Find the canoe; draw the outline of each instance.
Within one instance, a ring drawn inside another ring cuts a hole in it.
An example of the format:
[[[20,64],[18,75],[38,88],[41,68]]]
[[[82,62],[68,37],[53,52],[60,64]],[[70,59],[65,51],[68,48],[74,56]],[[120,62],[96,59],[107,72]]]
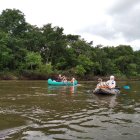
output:
[[[54,80],[50,79],[48,79],[48,83],[49,85],[58,86],[74,86],[78,84],[77,80],[73,81],[75,82],[71,82],[69,81],[65,82],[61,81],[63,82],[58,82]]]
[[[105,88],[95,88],[97,89],[93,90],[93,93],[96,94],[110,95],[115,95],[120,93],[120,89],[118,88],[111,89]]]

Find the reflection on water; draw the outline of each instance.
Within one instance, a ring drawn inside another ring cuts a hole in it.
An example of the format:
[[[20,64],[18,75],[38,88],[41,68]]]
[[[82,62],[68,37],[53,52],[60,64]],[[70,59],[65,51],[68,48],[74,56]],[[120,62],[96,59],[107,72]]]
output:
[[[68,93],[72,94],[76,93],[77,87],[78,86],[50,86],[49,84],[48,89],[48,93],[60,93],[58,92],[64,93]]]
[[[120,94],[115,96],[107,96],[95,95],[90,92],[97,83],[91,82],[81,82],[81,86],[48,86],[46,81],[1,81],[0,84],[0,139],[15,140],[17,139],[22,140],[57,140],[55,139],[64,140],[86,140],[99,140],[101,139],[110,140],[114,139],[119,140],[127,139],[128,140],[138,140],[140,136],[140,91],[139,82],[131,82],[131,90],[126,92],[123,88]],[[119,83],[121,87],[125,83]]]
[[[109,106],[111,108],[115,107],[117,105],[117,101],[116,100],[118,95],[110,96],[103,95],[93,94],[93,97],[99,105],[105,105],[105,104]]]

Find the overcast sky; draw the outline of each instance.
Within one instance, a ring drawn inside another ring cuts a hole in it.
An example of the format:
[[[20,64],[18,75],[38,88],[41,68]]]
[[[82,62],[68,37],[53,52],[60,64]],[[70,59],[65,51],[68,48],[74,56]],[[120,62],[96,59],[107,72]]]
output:
[[[0,14],[4,10],[8,8],[14,9],[19,9],[25,16],[27,22],[33,25],[38,25],[36,26],[41,27],[46,24],[52,23],[52,26],[56,26],[63,27],[65,34],[72,34],[79,35],[83,38],[88,41],[93,41],[93,46],[100,44],[105,46],[107,45],[112,46],[110,45],[116,46],[122,44],[127,45],[131,45],[134,50],[140,50],[140,0],[0,0]]]

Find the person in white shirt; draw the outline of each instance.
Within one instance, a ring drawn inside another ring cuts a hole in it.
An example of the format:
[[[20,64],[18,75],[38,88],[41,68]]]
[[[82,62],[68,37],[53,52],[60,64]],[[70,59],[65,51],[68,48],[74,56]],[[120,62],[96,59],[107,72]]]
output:
[[[110,80],[107,81],[107,84],[109,88],[115,88],[116,87],[116,83],[115,78],[112,74],[112,76],[110,76]]]

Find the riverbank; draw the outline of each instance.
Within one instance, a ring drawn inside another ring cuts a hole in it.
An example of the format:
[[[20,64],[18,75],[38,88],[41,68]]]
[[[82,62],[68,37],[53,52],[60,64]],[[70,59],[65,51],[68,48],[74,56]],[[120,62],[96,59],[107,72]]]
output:
[[[49,75],[35,72],[25,72],[21,73],[15,72],[1,72],[0,75],[0,80],[47,80],[49,77]]]
[[[49,78],[55,79],[58,75],[59,74],[44,74],[35,72],[31,72],[21,73],[23,74],[14,72],[13,73],[11,72],[1,72],[0,75],[0,80],[47,80]],[[102,78],[105,81],[109,79],[109,76],[101,76],[97,75],[99,76],[91,75],[92,74],[83,76],[82,77],[80,76],[67,74],[66,77],[68,77],[68,80],[72,78],[73,77],[74,77],[79,81],[97,81],[98,78]],[[129,80],[134,81],[138,81],[140,80],[140,76],[129,76],[131,77],[123,76],[114,76],[116,77],[116,81],[127,81]]]

